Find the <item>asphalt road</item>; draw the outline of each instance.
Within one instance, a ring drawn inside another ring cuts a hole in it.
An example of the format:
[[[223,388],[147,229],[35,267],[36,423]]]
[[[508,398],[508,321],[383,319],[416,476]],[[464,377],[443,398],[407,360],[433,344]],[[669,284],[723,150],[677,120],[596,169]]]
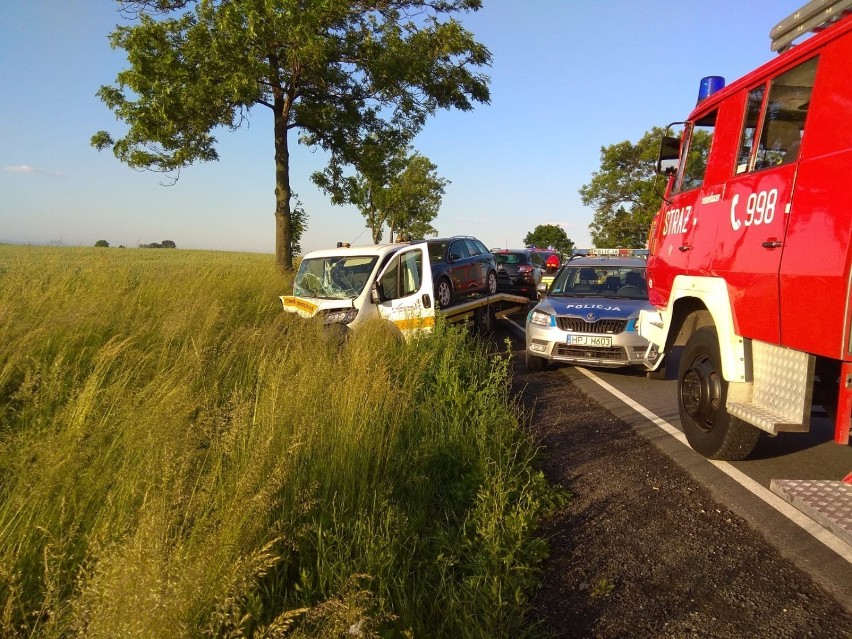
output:
[[[787,433],[774,437],[763,435],[749,460],[734,463],[710,461],[691,450],[682,434],[676,400],[676,353],[669,365],[669,379],[663,381],[647,380],[641,372],[560,366],[550,369],[551,374],[564,376],[571,384],[652,441],[676,461],[699,482],[708,487],[715,498],[742,517],[786,557],[831,592],[846,610],[852,612],[852,546],[795,509],[771,492],[769,487],[771,479],[841,479],[852,471],[852,447],[833,443],[833,423],[823,416],[814,416],[809,433]],[[495,337],[500,340],[511,339],[516,356],[523,357],[523,314],[500,323]]]

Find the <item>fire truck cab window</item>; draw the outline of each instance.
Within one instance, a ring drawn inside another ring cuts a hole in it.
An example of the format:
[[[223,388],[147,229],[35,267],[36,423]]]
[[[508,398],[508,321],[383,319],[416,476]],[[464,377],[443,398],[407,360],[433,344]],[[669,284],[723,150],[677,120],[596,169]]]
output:
[[[741,138],[736,167],[736,173],[739,174],[747,171],[749,162],[755,139],[765,91],[765,85],[760,85],[749,92],[746,111],[746,115]]]
[[[717,112],[713,111],[691,125],[685,132],[686,145],[682,155],[683,168],[679,181],[676,185],[674,192],[682,192],[703,186],[707,166],[707,162],[715,128]],[[706,146],[696,143],[701,132],[709,137],[709,142]]]
[[[763,110],[764,116],[759,141],[752,160],[752,171],[790,163],[797,160],[806,118],[812,94],[815,74],[818,58],[812,58],[772,80],[769,84],[769,93]],[[741,148],[737,169],[738,174],[746,169],[748,154]],[[743,148],[746,144],[747,131],[743,131]],[[749,111],[752,107],[750,93],[749,100]],[[749,115],[747,115],[746,129],[749,125]]]

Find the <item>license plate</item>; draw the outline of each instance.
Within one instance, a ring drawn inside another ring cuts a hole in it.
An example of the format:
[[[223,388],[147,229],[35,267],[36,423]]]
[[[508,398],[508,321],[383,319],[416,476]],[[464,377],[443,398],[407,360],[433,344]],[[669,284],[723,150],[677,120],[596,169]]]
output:
[[[596,336],[574,335],[568,336],[568,344],[570,345],[593,346],[591,347],[612,348],[612,336]]]

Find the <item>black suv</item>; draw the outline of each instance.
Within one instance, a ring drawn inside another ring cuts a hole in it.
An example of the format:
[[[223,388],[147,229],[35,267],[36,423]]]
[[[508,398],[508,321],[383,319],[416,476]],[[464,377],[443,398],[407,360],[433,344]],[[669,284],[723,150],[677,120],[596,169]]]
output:
[[[526,249],[493,249],[498,268],[498,290],[523,295],[532,300],[538,300],[538,293],[537,288],[545,271],[545,262],[540,253]]]
[[[440,307],[446,308],[461,297],[470,294],[494,294],[497,290],[497,266],[494,257],[481,241],[469,236],[456,236],[449,238],[427,239],[435,291],[435,297]]]

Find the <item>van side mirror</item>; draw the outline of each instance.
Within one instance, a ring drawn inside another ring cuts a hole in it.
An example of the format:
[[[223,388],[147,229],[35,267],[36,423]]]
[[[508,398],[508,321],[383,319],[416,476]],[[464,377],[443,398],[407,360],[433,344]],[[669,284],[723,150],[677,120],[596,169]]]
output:
[[[371,299],[372,303],[377,305],[382,303],[382,293],[379,282],[374,282],[371,287]]]
[[[657,165],[657,173],[665,175],[671,175],[676,173],[678,167],[681,148],[681,144],[678,138],[667,136],[663,136],[661,142]]]

